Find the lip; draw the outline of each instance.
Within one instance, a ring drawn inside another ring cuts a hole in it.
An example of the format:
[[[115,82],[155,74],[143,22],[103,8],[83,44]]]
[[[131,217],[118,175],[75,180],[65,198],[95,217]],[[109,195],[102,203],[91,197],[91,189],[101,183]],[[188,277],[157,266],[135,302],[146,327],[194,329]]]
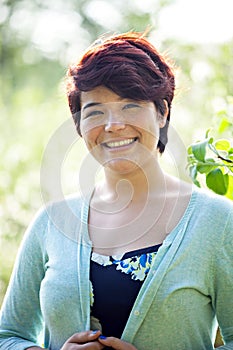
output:
[[[128,137],[130,138],[112,139],[107,141],[101,144],[101,145],[109,150],[121,150],[126,149],[131,147],[138,141],[138,137]]]

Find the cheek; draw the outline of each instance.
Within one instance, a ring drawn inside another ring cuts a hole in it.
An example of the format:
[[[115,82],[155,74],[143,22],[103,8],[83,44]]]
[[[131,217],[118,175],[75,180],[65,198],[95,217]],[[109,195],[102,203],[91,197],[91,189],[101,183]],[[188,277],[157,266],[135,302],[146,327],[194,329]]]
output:
[[[146,136],[152,139],[154,138],[155,139],[159,138],[160,130],[159,122],[155,119],[151,119],[153,120],[148,120],[148,122],[143,125],[140,126],[141,132]]]
[[[158,133],[159,133],[160,123],[159,117],[156,111],[152,110],[150,110],[145,114],[144,114],[142,118],[138,118],[136,122],[138,127],[142,129],[144,132],[149,134],[152,136],[157,137]]]
[[[100,131],[99,132],[98,128],[93,128],[95,129],[90,130],[87,132],[83,132],[82,136],[83,136],[84,141],[86,145],[89,150],[92,149],[96,144],[97,146],[97,142]]]

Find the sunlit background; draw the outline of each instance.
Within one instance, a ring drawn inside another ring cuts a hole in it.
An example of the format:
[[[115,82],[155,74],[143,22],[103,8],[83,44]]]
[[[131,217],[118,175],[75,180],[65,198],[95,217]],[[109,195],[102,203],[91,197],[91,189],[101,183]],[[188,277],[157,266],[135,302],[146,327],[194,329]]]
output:
[[[65,95],[63,81],[68,64],[75,61],[84,49],[101,34],[132,30],[143,31],[150,26],[149,38],[158,49],[167,53],[176,64],[177,70],[177,91],[172,112],[172,127],[171,142],[174,135],[178,135],[181,142],[181,152],[175,162],[175,169],[181,177],[187,175],[180,170],[186,163],[185,149],[189,143],[203,136],[207,128],[214,127],[218,124],[218,116],[228,108],[228,99],[233,90],[233,24],[232,20],[233,0],[129,0],[78,0],[16,0],[6,1],[0,0],[0,58],[1,68],[0,125],[1,129],[0,148],[1,159],[0,172],[0,188],[1,202],[0,207],[1,223],[0,240],[1,244],[0,259],[0,303],[5,292],[17,248],[26,227],[37,210],[43,203],[40,186],[40,172],[44,151],[59,126],[70,118]],[[78,186],[78,170],[86,151],[79,140],[69,148],[61,170],[62,186],[65,194],[76,191]],[[174,162],[168,151],[164,158],[165,167]]]

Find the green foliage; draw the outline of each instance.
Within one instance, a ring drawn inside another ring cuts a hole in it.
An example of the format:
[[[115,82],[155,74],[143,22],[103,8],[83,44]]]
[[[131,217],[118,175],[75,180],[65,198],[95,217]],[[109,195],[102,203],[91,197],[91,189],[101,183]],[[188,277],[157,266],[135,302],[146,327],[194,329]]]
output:
[[[188,162],[189,172],[193,182],[199,187],[206,185],[211,190],[220,195],[223,195],[233,200],[233,148],[232,141],[227,138],[219,138],[215,139],[209,136],[210,130],[208,130],[205,135],[205,139],[192,144],[188,148]],[[217,114],[217,118],[221,117],[217,129],[218,133],[228,132],[232,135],[233,125],[233,116],[232,112],[233,102],[233,98],[228,98],[227,108],[218,112]],[[203,176],[205,180],[205,184],[203,181]]]

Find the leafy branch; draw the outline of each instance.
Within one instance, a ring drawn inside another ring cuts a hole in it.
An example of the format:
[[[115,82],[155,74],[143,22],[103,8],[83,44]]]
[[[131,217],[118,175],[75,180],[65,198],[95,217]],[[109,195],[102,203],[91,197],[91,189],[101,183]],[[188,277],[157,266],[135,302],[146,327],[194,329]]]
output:
[[[212,190],[218,194],[227,196],[228,198],[233,199],[233,148],[231,142],[227,139],[218,139],[214,141],[213,137],[209,137],[209,130],[208,130],[203,141],[201,141],[191,144],[188,148],[188,163],[189,173],[192,180],[198,187],[201,187],[203,183],[200,182],[200,175],[205,178],[205,182],[208,188]]]

